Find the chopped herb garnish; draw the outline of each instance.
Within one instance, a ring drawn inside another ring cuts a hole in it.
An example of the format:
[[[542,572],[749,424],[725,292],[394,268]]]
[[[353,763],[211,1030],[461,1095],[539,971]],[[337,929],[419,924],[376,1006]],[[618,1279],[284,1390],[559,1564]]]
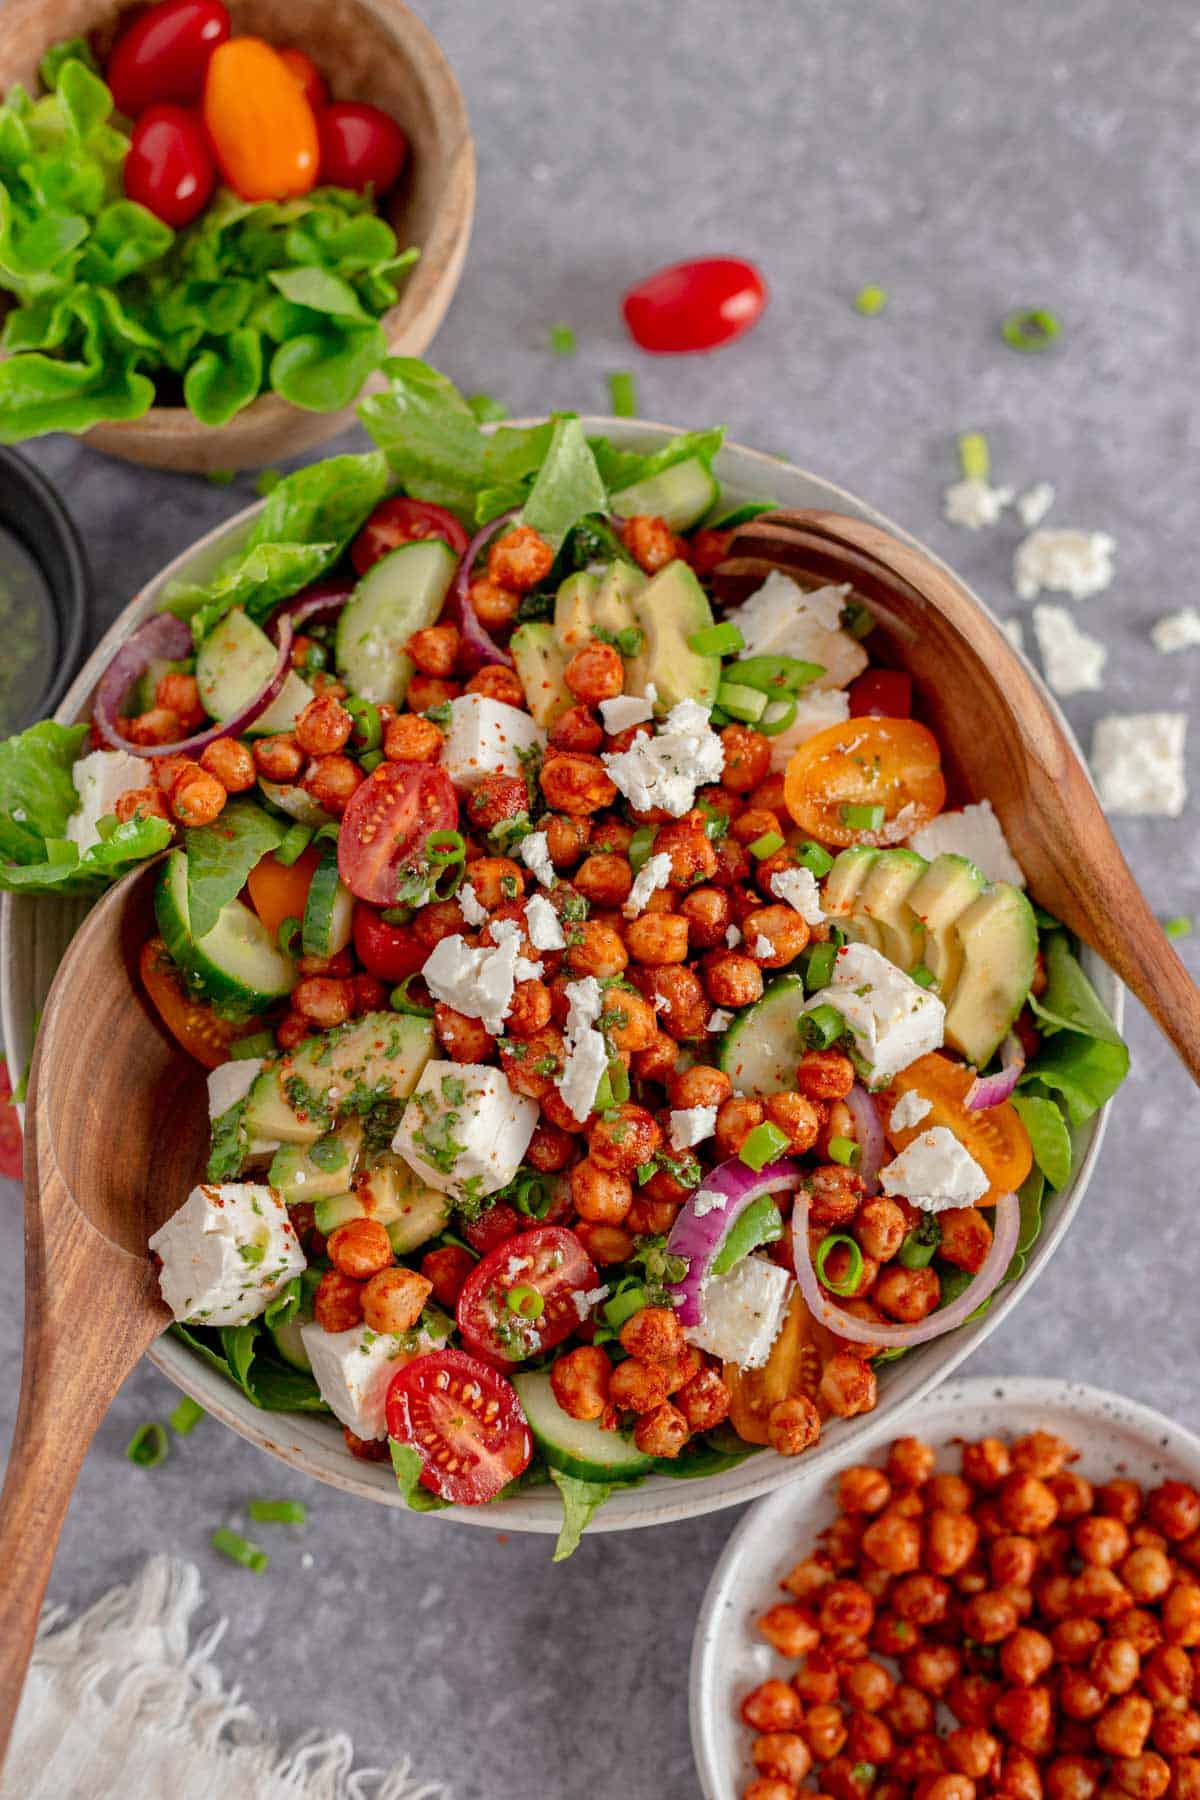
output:
[[[169,1416],[168,1422],[173,1430],[179,1435],[187,1435],[204,1416],[204,1410],[191,1396],[184,1396]]]
[[[1191,935],[1193,928],[1193,922],[1190,916],[1180,915],[1167,920],[1164,925],[1164,932],[1169,939],[1180,939]]]
[[[1015,311],[1006,316],[1001,325],[1001,334],[1010,347],[1023,352],[1038,352],[1048,347],[1061,333],[1061,322],[1054,313],[1045,308],[1035,307]]]
[[[958,448],[961,468],[964,479],[986,481],[990,472],[990,453],[986,437],[980,432],[961,433],[958,439]]]

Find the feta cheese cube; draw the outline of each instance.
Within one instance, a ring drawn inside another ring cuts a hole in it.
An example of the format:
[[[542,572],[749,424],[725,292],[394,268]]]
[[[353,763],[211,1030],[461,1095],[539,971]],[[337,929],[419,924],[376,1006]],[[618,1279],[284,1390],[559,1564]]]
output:
[[[880,1171],[880,1184],[885,1195],[903,1197],[919,1209],[932,1213],[947,1209],[974,1205],[988,1190],[990,1184],[987,1175],[954,1134],[945,1126],[936,1126],[915,1139]]]
[[[778,871],[771,878],[770,886],[775,895],[789,905],[812,927],[824,922],[825,914],[820,903],[820,892],[814,875],[806,868],[796,867]]]
[[[714,1105],[700,1105],[684,1109],[674,1109],[670,1112],[669,1127],[669,1136],[671,1147],[676,1150],[689,1148],[714,1135],[718,1108]]]
[[[601,701],[599,706],[605,731],[608,735],[615,735],[635,725],[652,720],[657,693],[655,683],[647,683],[645,694],[641,696],[623,694],[608,700]]]
[[[932,1102],[913,1088],[902,1094],[891,1111],[888,1129],[900,1131],[916,1126],[932,1109]]]
[[[1053,504],[1056,490],[1050,482],[1042,481],[1032,486],[1021,494],[1016,501],[1016,509],[1021,520],[1026,529],[1031,531],[1041,523]]]
[[[1042,589],[1064,592],[1079,601],[1107,589],[1114,577],[1113,558],[1117,543],[1109,534],[1077,530],[1036,530],[1019,545],[1014,557],[1013,586],[1022,600],[1034,600]]]
[[[773,773],[781,772],[802,743],[832,725],[845,722],[849,717],[849,697],[843,690],[827,689],[819,692],[812,692],[797,699],[795,718],[786,729],[769,739],[771,756],[770,768]]]
[[[544,831],[531,833],[520,841],[518,851],[523,863],[543,886],[551,888],[555,885],[557,878],[550,854],[547,835]]]
[[[100,841],[98,825],[100,819],[114,814],[117,801],[123,794],[153,784],[147,761],[121,750],[97,750],[80,759],[72,768],[72,780],[80,799],[79,809],[69,819],[65,828],[66,837],[77,845],[81,856]]]
[[[546,735],[527,712],[478,693],[467,693],[450,702],[451,714],[440,763],[457,788],[473,789],[486,774],[520,775],[523,771],[521,757],[545,749]]]
[[[553,951],[565,948],[565,937],[559,917],[548,900],[540,894],[535,894],[526,902],[525,919],[529,938],[535,949],[543,951]]]
[[[1163,654],[1172,654],[1200,645],[1200,611],[1194,608],[1185,608],[1160,618],[1151,629],[1150,636],[1155,649]]]
[[[635,878],[629,895],[624,904],[623,910],[626,917],[633,918],[639,916],[644,910],[654,892],[666,886],[671,875],[671,859],[668,853],[659,853],[649,857],[639,870]]]
[[[177,1212],[149,1240],[149,1248],[161,1258],[159,1278],[163,1299],[178,1321],[220,1327],[241,1325],[260,1315],[307,1263],[282,1199],[271,1187],[250,1182],[197,1185]]]
[[[784,655],[820,664],[824,672],[813,681],[812,691],[843,688],[865,668],[869,657],[860,642],[840,626],[841,613],[851,593],[850,585],[826,586],[809,592],[780,570],[773,570],[762,586],[726,618],[741,630],[745,643],[745,655]]]
[[[756,937],[752,949],[752,954],[758,958],[771,958],[775,952],[775,947],[771,938],[760,932]]]
[[[387,1436],[385,1405],[388,1388],[398,1366],[415,1355],[440,1346],[420,1333],[415,1350],[407,1340],[391,1333],[377,1333],[364,1324],[332,1334],[314,1321],[301,1326],[300,1337],[312,1365],[312,1373],[322,1397],[340,1422],[363,1440],[377,1440]]]
[[[747,1370],[762,1367],[768,1360],[772,1346],[783,1325],[794,1284],[788,1272],[763,1257],[748,1254],[725,1275],[710,1277],[701,1290],[702,1323],[685,1329],[685,1338],[702,1350]]]
[[[479,1197],[501,1188],[515,1175],[537,1122],[538,1104],[513,1092],[501,1068],[436,1060],[428,1062],[407,1104],[391,1146],[430,1186],[454,1196]]]
[[[943,499],[944,517],[952,524],[974,530],[995,525],[999,520],[1005,508],[1013,502],[1014,491],[1011,487],[993,488],[986,479],[975,476],[962,479],[946,488]]]
[[[962,856],[973,862],[990,882],[1005,882],[1024,888],[1025,878],[1008,844],[990,801],[985,800],[958,811],[942,813],[911,835],[906,846],[931,861],[941,854],[947,853]]]
[[[246,1059],[227,1061],[209,1072],[207,1079],[209,1116],[210,1121],[215,1121],[244,1098],[263,1067],[263,1059]]]
[[[1099,691],[1103,686],[1103,673],[1108,654],[1107,648],[1098,640],[1080,630],[1069,612],[1064,607],[1046,604],[1033,607],[1033,625],[1046,679],[1054,693],[1065,696],[1087,691]]]
[[[657,735],[639,737],[626,751],[602,753],[602,760],[615,784],[637,812],[660,807],[677,819],[691,808],[698,787],[718,779],[724,767],[724,752],[721,740],[710,728],[710,711],[692,700],[683,700],[671,709]]]
[[[852,1034],[851,1054],[870,1088],[881,1088],[919,1057],[942,1046],[945,1012],[943,1003],[871,947],[851,942],[838,950],[830,986],[807,999],[803,1011],[822,1005],[832,1006],[844,1016]]]
[[[1187,722],[1186,712],[1161,712],[1101,717],[1094,728],[1090,761],[1101,802],[1107,812],[1123,815],[1177,817],[1183,812],[1187,796],[1184,757]]]

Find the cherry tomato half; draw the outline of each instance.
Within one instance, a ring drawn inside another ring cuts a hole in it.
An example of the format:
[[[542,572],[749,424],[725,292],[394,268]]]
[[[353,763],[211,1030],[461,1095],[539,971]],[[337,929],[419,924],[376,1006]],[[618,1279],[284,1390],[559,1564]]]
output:
[[[526,1223],[513,1207],[504,1202],[497,1202],[483,1210],[476,1220],[462,1222],[462,1234],[470,1245],[482,1256],[489,1254],[499,1246],[521,1233]]]
[[[418,1450],[425,1461],[420,1484],[444,1499],[468,1505],[489,1501],[528,1466],[532,1453],[532,1438],[515,1390],[502,1374],[460,1351],[449,1349],[415,1357],[398,1369],[387,1390],[386,1413],[389,1436]]]
[[[139,962],[139,972],[143,987],[167,1029],[185,1051],[205,1068],[211,1069],[230,1059],[232,1043],[238,1038],[263,1028],[259,1018],[234,1023],[219,1018],[210,1006],[195,999],[188,993],[178,969],[171,959],[161,938],[153,936],[143,947]]]
[[[350,554],[354,568],[361,575],[386,554],[406,543],[440,537],[458,557],[465,553],[469,540],[466,530],[451,512],[435,504],[399,497],[383,501],[373,511],[351,545]]]
[[[896,1076],[881,1099],[886,1111],[886,1132],[894,1148],[900,1151],[922,1133],[943,1125],[955,1135],[987,1175],[991,1186],[978,1205],[993,1205],[1002,1193],[1016,1192],[1032,1168],[1032,1147],[1028,1132],[1012,1104],[1007,1101],[979,1110],[968,1110],[963,1101],[975,1078],[972,1069],[935,1052],[923,1055]],[[916,1125],[893,1131],[890,1124],[891,1107],[907,1092],[915,1092],[930,1101],[930,1108]]]
[[[378,198],[394,185],[400,174],[408,153],[408,139],[393,118],[375,106],[359,102],[334,102],[320,110],[317,121],[320,143],[321,180],[325,184],[362,191],[370,186]]]
[[[324,79],[313,60],[302,50],[292,47],[285,47],[277,50],[278,55],[300,86],[315,114],[328,103],[328,90]]]
[[[596,1267],[573,1232],[561,1226],[543,1226],[500,1244],[484,1257],[465,1282],[456,1307],[457,1324],[464,1340],[474,1351],[500,1363],[518,1362],[556,1346],[578,1328],[581,1319],[573,1298],[597,1286]],[[519,1304],[508,1299],[514,1292],[520,1295]]]
[[[798,1288],[794,1289],[784,1323],[764,1366],[747,1371],[730,1362],[723,1366],[723,1377],[731,1394],[730,1422],[737,1434],[748,1443],[769,1444],[769,1419],[772,1409],[783,1400],[804,1396],[815,1402],[824,1366],[836,1347],[830,1333],[813,1318]]]
[[[621,305],[629,333],[640,347],[654,353],[679,353],[709,350],[735,339],[755,324],[767,302],[767,287],[761,274],[752,264],[735,258],[712,258],[678,263],[657,271],[627,291]]]
[[[125,193],[171,227],[179,228],[194,218],[205,208],[216,184],[216,171],[204,129],[197,115],[181,105],[165,102],[149,106],[135,123],[123,173]]]
[[[906,672],[887,669],[871,669],[856,679],[848,688],[849,712],[852,718],[862,717],[907,718],[911,715],[912,701],[912,679]]]
[[[321,861],[321,851],[310,846],[290,865],[279,863],[273,855],[268,854],[250,871],[247,881],[251,902],[259,918],[273,939],[286,918],[302,919],[313,877]]]
[[[5,1059],[0,1056],[0,1175],[12,1179],[21,1180],[23,1173],[23,1146],[20,1120],[15,1105],[12,1100],[12,1087]]]
[[[117,38],[104,74],[118,111],[133,119],[155,102],[195,103],[201,97],[209,60],[216,48],[230,37],[230,14],[220,0],[164,0],[145,11]]]
[[[398,983],[421,968],[428,955],[428,948],[420,944],[410,928],[388,924],[376,909],[359,902],[355,905],[353,917],[353,938],[356,955],[366,971],[381,981],[391,984]]]
[[[270,45],[255,37],[237,37],[219,45],[209,61],[203,96],[204,121],[225,181],[244,201],[277,200],[306,193],[316,184],[319,159],[317,128],[312,108],[292,72]]]
[[[375,769],[353,794],[344,816],[338,840],[338,868],[343,883],[358,898],[386,908],[395,904],[403,863],[419,857],[426,837],[432,832],[455,829],[458,822],[458,806],[453,787],[445,770],[435,766],[384,762]]]
[[[823,844],[839,846],[858,844],[880,847],[898,844],[941,811],[946,792],[937,740],[924,726],[907,719],[860,718],[820,730],[797,749],[786,767],[784,791],[785,803],[796,824]],[[859,809],[883,808],[882,823],[871,826],[860,821]]]

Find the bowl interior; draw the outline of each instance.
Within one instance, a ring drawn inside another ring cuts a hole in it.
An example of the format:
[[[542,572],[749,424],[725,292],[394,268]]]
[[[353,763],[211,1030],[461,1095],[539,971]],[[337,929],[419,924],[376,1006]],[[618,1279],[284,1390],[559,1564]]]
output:
[[[867,1416],[829,1421],[818,1444],[797,1463],[763,1450],[724,1474],[683,1482],[658,1475],[612,1499],[596,1516],[592,1530],[621,1530],[690,1517],[747,1501],[797,1479],[817,1477],[835,1461],[896,1429],[901,1414],[946,1377],[1006,1317],[1053,1254],[1081,1201],[1096,1160],[1107,1117],[1103,1110],[1075,1134],[1077,1167],[1071,1182],[1048,1205],[1043,1230],[1019,1282],[1000,1290],[985,1316],[889,1365],[879,1372],[879,1406]],[[149,1354],[158,1366],[210,1411],[251,1441],[334,1486],[386,1504],[403,1505],[389,1469],[348,1458],[337,1424],[319,1417],[263,1413],[173,1338],[163,1336]],[[32,1041],[32,1024],[79,913],[78,904],[7,894],[0,903],[0,1003],[10,1068],[25,1068]],[[822,507],[862,517],[914,543],[910,536],[854,496],[788,463],[737,445],[725,445],[714,466],[726,501],[769,500],[791,507]],[[96,680],[125,636],[157,607],[166,583],[182,577],[203,582],[243,536],[259,508],[255,505],[229,521],[171,563],[123,613],[74,683],[57,716],[70,721],[83,715]],[[451,1508],[436,1516],[492,1527],[557,1533],[562,1508],[556,1491],[536,1489],[483,1509]],[[674,433],[675,427],[587,417],[584,426],[629,447],[657,446]],[[1104,1003],[1120,1024],[1124,989],[1097,956],[1085,951],[1084,964]]]

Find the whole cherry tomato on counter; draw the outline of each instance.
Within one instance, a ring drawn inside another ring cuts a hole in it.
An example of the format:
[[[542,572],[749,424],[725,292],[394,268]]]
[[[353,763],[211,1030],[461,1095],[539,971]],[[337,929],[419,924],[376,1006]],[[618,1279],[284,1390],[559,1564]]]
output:
[[[468,547],[468,533],[452,513],[437,505],[401,497],[384,500],[373,511],[351,545],[350,556],[355,569],[361,575],[386,554],[406,543],[440,537],[456,555],[461,557]]]
[[[230,17],[221,0],[164,0],[145,11],[118,37],[104,74],[118,111],[135,119],[149,106],[158,102],[194,103],[201,98],[208,63],[214,50],[230,37]]]
[[[192,110],[166,101],[147,107],[135,124],[123,174],[126,197],[141,204],[170,227],[179,228],[197,216],[207,204],[216,183],[216,170],[202,123]]]
[[[313,60],[302,50],[292,47],[282,47],[276,51],[300,86],[315,113],[328,104],[328,89],[324,79]]]
[[[317,129],[312,107],[288,66],[268,43],[253,37],[237,37],[219,46],[210,59],[204,88],[203,117],[222,173],[229,186],[245,201],[275,200],[305,194],[316,184],[319,160]]]
[[[378,197],[394,185],[400,174],[408,153],[408,139],[390,115],[370,104],[349,101],[332,103],[319,112],[317,121],[320,139],[321,182],[362,192],[370,185]]]
[[[710,258],[674,264],[658,271],[628,290],[621,305],[628,330],[641,349],[658,353],[694,352],[715,348],[741,335],[758,320],[767,302],[767,286],[755,265],[735,258]]]
[[[912,678],[907,672],[880,668],[869,670],[852,682],[848,691],[850,717],[862,717],[909,718],[912,710]]]

